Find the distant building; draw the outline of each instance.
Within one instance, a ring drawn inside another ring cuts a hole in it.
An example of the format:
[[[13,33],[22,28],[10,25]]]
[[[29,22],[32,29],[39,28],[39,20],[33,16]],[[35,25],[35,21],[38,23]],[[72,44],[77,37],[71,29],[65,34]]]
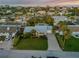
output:
[[[54,18],[55,24],[57,24],[61,21],[68,21],[68,18],[65,16],[55,16],[51,17]]]
[[[17,16],[15,22],[22,23],[26,23],[26,17],[24,16]]]
[[[35,14],[32,12],[27,12],[27,16],[33,16]]]
[[[48,10],[50,11],[54,11],[55,9],[53,7]]]
[[[53,16],[55,13],[56,12],[47,12],[48,15]]]
[[[15,14],[23,15],[22,14],[24,13],[20,12],[15,12]]]
[[[6,13],[12,13],[12,11],[11,10],[7,10]]]
[[[0,22],[6,22],[6,19],[0,19]]]
[[[46,11],[38,11],[37,14],[44,15],[46,14]]]

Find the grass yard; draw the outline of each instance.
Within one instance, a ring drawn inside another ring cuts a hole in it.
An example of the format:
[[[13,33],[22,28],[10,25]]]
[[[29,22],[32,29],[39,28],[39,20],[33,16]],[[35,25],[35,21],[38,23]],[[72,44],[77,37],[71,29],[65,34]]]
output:
[[[68,51],[79,51],[79,39],[77,38],[72,37],[68,40],[67,40],[64,48],[66,48],[63,50]]]
[[[15,47],[14,45],[15,49],[20,50],[47,50],[48,48],[48,40],[43,38],[29,38],[25,39],[22,39]],[[17,40],[16,38],[15,40]]]
[[[71,36],[71,38],[66,40],[64,47],[64,49],[62,50],[67,51],[75,51],[73,52],[79,51],[79,39]],[[63,37],[62,37],[58,35],[59,36],[56,36],[59,44],[62,49],[63,47],[62,48],[63,43]]]

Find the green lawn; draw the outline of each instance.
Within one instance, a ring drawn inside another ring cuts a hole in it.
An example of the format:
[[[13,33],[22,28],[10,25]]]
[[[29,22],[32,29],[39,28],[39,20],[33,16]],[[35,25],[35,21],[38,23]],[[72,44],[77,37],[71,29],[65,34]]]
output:
[[[79,39],[77,38],[71,37],[71,38],[67,40],[64,48],[66,48],[63,50],[68,51],[79,51]]]
[[[64,49],[62,50],[67,51],[79,51],[79,39],[77,38],[75,38],[71,36],[71,38],[66,40],[64,47]],[[59,44],[62,49],[63,47],[62,48],[63,43],[63,37],[62,37],[58,35],[59,36],[56,36]]]
[[[15,47],[14,45],[15,49],[22,50],[47,50],[48,46],[48,42],[47,39],[41,38],[28,38],[26,39],[22,39]],[[17,40],[16,38],[15,40]]]

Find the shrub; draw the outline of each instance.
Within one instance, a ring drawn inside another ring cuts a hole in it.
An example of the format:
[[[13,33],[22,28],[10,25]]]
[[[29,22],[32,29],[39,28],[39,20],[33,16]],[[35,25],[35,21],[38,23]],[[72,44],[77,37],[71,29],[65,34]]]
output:
[[[15,37],[14,39],[14,43],[13,46],[17,46],[18,43],[19,45],[19,43],[22,39],[24,37],[20,36],[19,37]]]
[[[48,38],[44,35],[43,36],[39,36],[41,37],[39,38],[46,39]]]

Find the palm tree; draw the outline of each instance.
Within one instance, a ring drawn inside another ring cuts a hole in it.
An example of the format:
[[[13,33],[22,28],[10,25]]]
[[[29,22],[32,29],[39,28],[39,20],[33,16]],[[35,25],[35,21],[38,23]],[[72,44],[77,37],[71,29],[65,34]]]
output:
[[[69,30],[68,28],[64,30],[64,36],[63,47],[64,48],[66,41],[67,40],[71,37],[71,33],[70,28]]]
[[[59,28],[63,31],[67,28],[67,26],[65,22],[61,21],[58,23]]]
[[[62,44],[63,48],[64,48],[66,41],[66,40],[70,38],[71,33],[70,28],[69,30],[65,22],[60,22],[59,24],[61,31],[62,29],[63,35],[63,46]]]

